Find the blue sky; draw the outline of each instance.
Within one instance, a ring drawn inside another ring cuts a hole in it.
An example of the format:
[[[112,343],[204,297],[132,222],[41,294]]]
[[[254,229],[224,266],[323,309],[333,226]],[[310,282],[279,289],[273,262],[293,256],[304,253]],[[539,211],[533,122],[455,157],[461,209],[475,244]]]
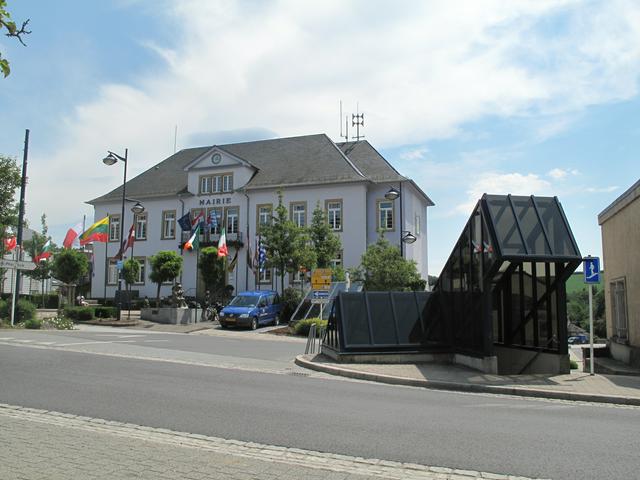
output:
[[[0,37],[0,50],[11,62],[12,74],[0,83],[0,153],[21,158],[25,127],[31,130],[27,216],[33,227],[46,212],[54,239],[60,242],[67,228],[93,212],[84,202],[118,186],[120,173],[106,168],[100,161],[106,150],[130,150],[134,175],[173,153],[174,129],[178,126],[177,148],[323,132],[339,142],[338,107],[342,99],[345,112],[353,112],[357,103],[366,116],[365,136],[400,172],[416,180],[437,205],[429,210],[430,271],[438,275],[474,204],[482,193],[558,195],[583,254],[601,255],[597,214],[639,178],[635,155],[640,143],[638,76],[640,72],[640,9],[636,1],[429,2],[415,1],[244,1],[184,0],[179,2],[134,0],[104,2],[8,0],[14,20],[31,19],[26,49],[11,39]]]

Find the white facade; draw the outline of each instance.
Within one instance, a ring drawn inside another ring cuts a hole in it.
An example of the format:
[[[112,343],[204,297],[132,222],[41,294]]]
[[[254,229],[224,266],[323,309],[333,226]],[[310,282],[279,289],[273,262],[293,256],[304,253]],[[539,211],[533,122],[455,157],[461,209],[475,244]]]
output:
[[[197,253],[193,251],[182,251],[179,246],[189,235],[178,226],[177,220],[189,211],[194,218],[201,209],[206,216],[214,208],[225,220],[230,263],[238,251],[238,259],[234,272],[229,272],[226,283],[234,286],[236,292],[257,289],[279,289],[280,282],[274,271],[270,281],[256,282],[256,276],[247,264],[247,247],[255,255],[259,208],[271,206],[273,211],[278,204],[278,189],[282,190],[284,204],[290,214],[307,225],[311,223],[312,213],[318,203],[326,212],[329,207],[340,222],[335,231],[342,243],[342,267],[357,267],[368,244],[376,242],[380,225],[380,202],[386,202],[384,195],[391,187],[402,188],[402,227],[400,223],[400,199],[391,202],[393,213],[384,238],[399,246],[401,230],[411,231],[418,239],[413,245],[405,244],[405,258],[416,260],[421,277],[426,279],[428,270],[427,251],[427,207],[433,204],[409,179],[399,182],[350,181],[318,184],[263,186],[251,187],[251,181],[259,171],[255,166],[221,148],[211,147],[188,164],[184,169],[187,173],[186,190],[178,194],[156,196],[131,194],[131,200],[139,200],[145,206],[146,230],[143,222],[137,222],[135,243],[133,254],[144,266],[144,278],[131,288],[138,291],[140,297],[155,298],[157,286],[149,280],[149,257],[161,250],[173,250],[182,255],[184,261],[181,282],[187,296],[202,296],[203,286],[197,275]],[[121,215],[121,200],[112,199],[107,202],[93,201],[96,221],[110,214],[114,222],[113,241],[94,244],[94,271],[91,294],[92,298],[109,298],[114,296],[117,286],[114,258],[120,246],[115,219]],[[127,202],[125,209],[125,237],[134,219],[130,209],[133,203]],[[201,245],[211,241],[216,246],[218,234],[204,234],[200,236]],[[161,287],[161,296],[170,296],[171,284]],[[285,287],[293,280],[287,275]],[[125,257],[132,256],[130,249]]]

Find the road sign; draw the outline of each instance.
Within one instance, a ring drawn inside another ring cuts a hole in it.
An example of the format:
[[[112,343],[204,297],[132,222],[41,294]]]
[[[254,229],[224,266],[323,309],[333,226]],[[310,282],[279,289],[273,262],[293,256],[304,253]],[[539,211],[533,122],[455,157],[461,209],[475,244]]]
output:
[[[0,259],[0,268],[16,269],[23,270],[34,270],[37,266],[32,262],[28,261],[14,260],[4,259]]]
[[[117,260],[116,265],[117,270],[122,270],[123,268],[123,261],[121,260]]]
[[[311,279],[312,289],[315,290],[330,290],[332,274],[332,270],[327,268],[319,268],[312,271]]]
[[[584,257],[583,260],[584,282],[586,284],[596,284],[600,283],[599,272],[600,274],[600,261],[599,257]]]

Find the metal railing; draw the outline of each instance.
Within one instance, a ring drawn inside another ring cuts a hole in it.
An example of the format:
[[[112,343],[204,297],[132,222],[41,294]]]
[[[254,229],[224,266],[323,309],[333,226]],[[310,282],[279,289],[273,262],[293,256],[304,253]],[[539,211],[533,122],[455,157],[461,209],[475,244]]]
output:
[[[323,326],[318,329],[316,323],[312,323],[310,327],[306,345],[305,350],[305,354],[316,354],[316,343],[317,345],[317,353],[321,353],[321,347],[325,334],[326,329]]]

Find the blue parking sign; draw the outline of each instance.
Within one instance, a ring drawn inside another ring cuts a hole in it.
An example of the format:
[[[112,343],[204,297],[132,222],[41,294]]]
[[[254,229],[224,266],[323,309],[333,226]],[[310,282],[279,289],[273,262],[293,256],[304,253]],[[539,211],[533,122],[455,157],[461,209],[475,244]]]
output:
[[[597,257],[584,257],[583,260],[584,282],[586,284],[596,284],[600,283],[599,275],[600,271],[600,259]]]

